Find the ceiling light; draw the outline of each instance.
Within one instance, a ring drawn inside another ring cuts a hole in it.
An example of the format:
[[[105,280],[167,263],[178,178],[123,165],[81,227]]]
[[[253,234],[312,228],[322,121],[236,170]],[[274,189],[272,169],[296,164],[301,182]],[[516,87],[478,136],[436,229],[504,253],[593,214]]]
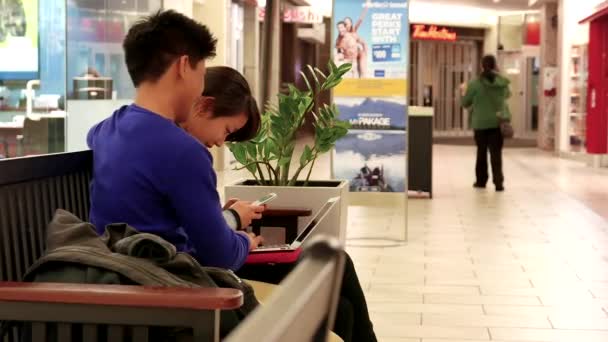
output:
[[[498,3],[502,0],[493,0],[494,3]]]

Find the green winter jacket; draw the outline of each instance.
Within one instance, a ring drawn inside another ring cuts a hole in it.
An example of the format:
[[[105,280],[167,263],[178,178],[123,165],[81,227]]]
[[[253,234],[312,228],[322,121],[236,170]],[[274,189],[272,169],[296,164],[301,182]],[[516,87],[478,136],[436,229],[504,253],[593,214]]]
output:
[[[509,88],[510,81],[497,73],[494,82],[490,82],[487,78],[481,77],[472,81],[468,84],[466,92],[461,101],[462,106],[470,109],[470,124],[474,130],[498,128],[500,123],[499,116],[510,121],[511,115],[506,101],[511,95]]]

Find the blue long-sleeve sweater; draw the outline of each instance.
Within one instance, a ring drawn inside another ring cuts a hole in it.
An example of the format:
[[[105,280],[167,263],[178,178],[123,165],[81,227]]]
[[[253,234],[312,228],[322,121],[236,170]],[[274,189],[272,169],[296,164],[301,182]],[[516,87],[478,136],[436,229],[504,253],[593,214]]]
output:
[[[249,240],[244,234],[230,229],[225,221],[216,187],[216,176],[212,166],[212,157],[206,148],[169,120],[133,104],[119,109],[110,117],[93,127],[88,133],[87,142],[94,155],[93,179],[91,185],[91,203],[90,220],[101,234],[108,223],[127,223],[140,231],[155,234],[174,244],[178,250],[192,254],[202,265],[227,268],[235,270],[243,265],[249,250]]]

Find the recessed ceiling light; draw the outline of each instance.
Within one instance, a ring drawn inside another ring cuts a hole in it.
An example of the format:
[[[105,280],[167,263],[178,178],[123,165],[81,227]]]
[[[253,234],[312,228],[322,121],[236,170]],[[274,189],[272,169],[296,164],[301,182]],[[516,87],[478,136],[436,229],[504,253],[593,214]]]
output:
[[[498,3],[502,0],[493,0],[494,3]]]

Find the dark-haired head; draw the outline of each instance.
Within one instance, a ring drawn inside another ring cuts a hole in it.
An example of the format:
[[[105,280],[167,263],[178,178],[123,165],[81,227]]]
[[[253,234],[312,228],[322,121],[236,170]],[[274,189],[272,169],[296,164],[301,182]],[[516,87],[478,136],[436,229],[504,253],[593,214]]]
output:
[[[215,56],[216,45],[217,41],[210,32],[207,27],[175,11],[170,10],[157,12],[136,22],[129,30],[123,42],[127,69],[135,87],[139,89],[146,84],[155,85],[161,81],[163,88],[168,88],[167,92],[171,92],[176,114],[176,120],[185,119],[192,104],[204,89],[205,60]]]
[[[221,145],[226,141],[235,142],[246,141],[254,138],[260,127],[261,116],[256,102],[251,92],[249,85],[243,76],[237,71],[231,68],[218,66],[208,68],[205,77],[205,88],[199,101],[193,108],[193,112],[183,127],[198,140],[208,147]]]
[[[344,35],[348,30],[345,22],[344,21],[340,21],[337,23],[337,27],[339,34],[340,35]]]
[[[498,70],[496,57],[492,55],[485,55],[482,59],[481,63],[482,67],[482,77],[487,78],[490,82],[494,82]]]
[[[352,24],[353,22],[351,17],[345,17],[343,20],[343,21],[347,27],[348,28],[352,27]]]

